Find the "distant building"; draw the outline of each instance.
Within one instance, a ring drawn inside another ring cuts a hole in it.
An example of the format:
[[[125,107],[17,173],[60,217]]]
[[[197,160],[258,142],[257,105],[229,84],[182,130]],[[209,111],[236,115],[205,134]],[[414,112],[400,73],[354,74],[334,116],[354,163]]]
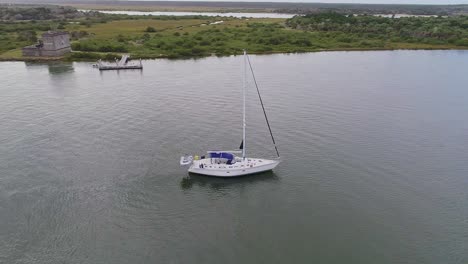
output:
[[[42,40],[39,40],[38,44],[25,47],[22,50],[23,56],[28,57],[57,57],[62,56],[67,53],[71,52],[70,37],[68,32],[58,32],[50,31],[42,34]]]

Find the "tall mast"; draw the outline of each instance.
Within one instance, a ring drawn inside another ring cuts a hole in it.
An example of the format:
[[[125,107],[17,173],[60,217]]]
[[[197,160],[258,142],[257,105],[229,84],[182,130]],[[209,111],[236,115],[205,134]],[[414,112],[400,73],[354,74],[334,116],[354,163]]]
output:
[[[280,155],[277,147],[276,144],[271,128],[265,109],[263,102],[255,76],[249,57],[246,54],[245,56],[247,61],[249,65],[250,70],[252,75],[253,80],[257,90],[258,97],[262,107],[266,122],[271,136],[273,144],[274,144],[275,148],[278,158],[280,158]],[[244,98],[244,104],[245,102],[245,96]]]
[[[243,160],[245,160],[246,154],[246,70],[247,66],[246,55],[246,50],[244,50],[244,65],[243,84],[243,143],[242,154]]]

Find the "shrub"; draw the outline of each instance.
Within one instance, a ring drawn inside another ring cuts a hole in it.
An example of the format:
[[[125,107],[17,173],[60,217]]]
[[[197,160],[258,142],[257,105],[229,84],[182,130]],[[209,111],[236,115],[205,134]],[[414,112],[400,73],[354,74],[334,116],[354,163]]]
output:
[[[199,42],[199,45],[203,46],[207,46],[211,44],[210,43],[208,40],[203,40]]]
[[[125,37],[121,34],[120,33],[117,37],[117,41],[120,42],[125,42],[126,41]]]
[[[465,38],[455,41],[455,45],[460,46],[468,46],[468,38]]]
[[[128,52],[128,49],[126,47],[119,45],[118,46],[107,44],[109,45],[100,46],[98,49],[99,52]]]
[[[154,28],[154,27],[148,26],[145,31],[146,32],[153,33],[158,31]]]
[[[37,35],[35,31],[29,30],[27,31],[20,31],[18,34],[17,40],[20,41],[37,42]]]
[[[71,52],[70,58],[77,59],[90,59],[97,60],[101,59],[101,56],[98,54],[86,52],[73,52],[72,54]]]
[[[150,35],[147,33],[145,33],[142,37],[142,38],[144,41],[148,41],[150,39]]]

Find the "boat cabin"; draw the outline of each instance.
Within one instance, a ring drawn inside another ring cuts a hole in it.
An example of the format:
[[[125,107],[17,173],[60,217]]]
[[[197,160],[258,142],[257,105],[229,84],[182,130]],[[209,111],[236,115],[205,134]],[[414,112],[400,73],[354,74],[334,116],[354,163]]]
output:
[[[236,163],[236,158],[232,153],[226,152],[208,152],[208,157],[211,161],[212,164],[224,164],[231,165]]]

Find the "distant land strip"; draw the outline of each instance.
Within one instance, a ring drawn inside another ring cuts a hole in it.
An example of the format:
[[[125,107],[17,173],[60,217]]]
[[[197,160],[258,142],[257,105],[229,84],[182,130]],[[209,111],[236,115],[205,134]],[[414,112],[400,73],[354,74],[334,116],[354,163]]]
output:
[[[199,58],[209,56],[226,56],[240,54],[244,48],[252,54],[291,53],[344,50],[346,51],[365,50],[428,49],[468,49],[468,16],[390,16],[343,14],[336,12],[313,13],[294,16],[290,18],[261,18],[206,16],[197,14],[183,16],[161,15],[149,16],[118,14],[109,14],[93,11],[81,11],[69,6],[49,5],[0,5],[0,60],[48,60],[55,59],[76,61],[80,60],[95,61],[100,59],[111,60],[124,54],[129,54],[134,58],[150,59],[159,58]],[[22,53],[22,48],[32,45],[41,45],[40,38],[43,33],[49,31],[65,31],[70,33],[72,52],[60,58],[50,58],[28,57]]]
[[[225,2],[195,1],[112,1],[60,0],[0,0],[0,3],[33,4],[43,4],[66,5],[73,6],[79,8],[118,10],[151,11],[179,11],[234,12],[270,12],[304,14],[309,13],[334,12],[348,14],[398,14],[421,15],[440,15],[447,16],[468,14],[468,5],[438,5],[394,4],[343,4],[321,3],[299,3],[277,2]]]

